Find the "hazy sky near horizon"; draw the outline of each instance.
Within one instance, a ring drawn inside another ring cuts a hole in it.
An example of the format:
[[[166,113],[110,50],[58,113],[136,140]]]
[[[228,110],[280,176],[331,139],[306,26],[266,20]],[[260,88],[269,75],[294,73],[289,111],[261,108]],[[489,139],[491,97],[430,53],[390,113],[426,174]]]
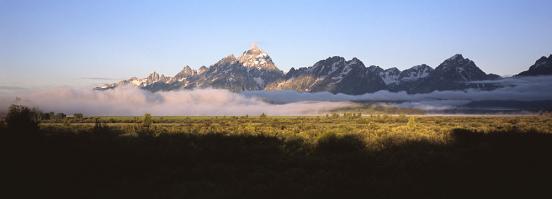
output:
[[[504,75],[511,75],[527,69],[538,58],[552,53],[552,0],[421,0],[417,1],[407,0],[343,0],[337,1],[307,0],[251,1],[246,0],[208,1],[166,1],[96,0],[92,1],[10,0],[0,0],[0,91],[53,86],[89,86],[99,83],[110,82],[134,76],[142,77],[153,71],[174,76],[185,64],[197,68],[202,65],[209,66],[228,54],[239,54],[255,42],[269,53],[279,68],[285,71],[292,67],[310,66],[317,61],[336,55],[347,58],[358,57],[367,65],[377,65],[384,68],[397,67],[401,69],[424,63],[434,67],[453,54],[460,53],[476,62],[484,71]]]

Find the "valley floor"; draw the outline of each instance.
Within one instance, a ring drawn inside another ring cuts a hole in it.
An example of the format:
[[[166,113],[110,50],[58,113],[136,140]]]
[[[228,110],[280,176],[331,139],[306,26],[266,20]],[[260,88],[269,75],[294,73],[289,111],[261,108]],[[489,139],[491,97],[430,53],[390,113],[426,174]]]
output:
[[[39,130],[0,128],[0,141],[2,164],[1,172],[4,198],[128,198],[406,198],[537,198],[547,193],[552,175],[550,153],[552,149],[552,118],[544,116],[494,117],[460,116],[449,117],[433,116],[395,116],[379,115],[359,117],[355,115],[332,115],[325,116],[295,117],[154,117],[151,125],[141,117],[105,117],[43,121]]]

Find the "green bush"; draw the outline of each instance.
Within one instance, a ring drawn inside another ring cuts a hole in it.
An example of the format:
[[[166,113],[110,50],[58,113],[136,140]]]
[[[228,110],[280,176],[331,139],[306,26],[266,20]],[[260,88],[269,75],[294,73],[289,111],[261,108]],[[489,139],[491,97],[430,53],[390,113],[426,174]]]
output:
[[[143,118],[142,125],[143,128],[150,128],[153,123],[153,120],[151,114],[147,113],[145,113]]]

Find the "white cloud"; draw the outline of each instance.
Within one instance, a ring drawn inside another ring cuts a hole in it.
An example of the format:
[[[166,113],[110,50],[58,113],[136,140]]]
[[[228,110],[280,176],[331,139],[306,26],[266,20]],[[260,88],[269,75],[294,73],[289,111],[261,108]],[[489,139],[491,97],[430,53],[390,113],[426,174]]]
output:
[[[87,89],[76,89],[64,87],[41,91],[37,91],[21,95],[23,105],[37,107],[44,111],[49,111],[69,113],[83,113],[89,115],[142,115],[147,112],[156,115],[259,115],[263,113],[270,115],[301,115],[322,113],[332,109],[354,105],[348,102],[323,102],[305,101],[282,104],[271,104],[254,97],[248,97],[225,90],[210,89],[190,90],[185,90],[153,93],[139,89],[127,87],[104,91],[95,91]],[[14,101],[15,97],[0,100],[0,104],[4,110]]]
[[[419,108],[427,110],[445,109],[465,104],[472,101],[495,100],[537,101],[538,100],[552,100],[552,76],[541,76],[539,77],[509,78],[491,81],[480,81],[472,83],[489,83],[502,86],[502,88],[489,91],[483,91],[474,89],[470,89],[463,91],[437,91],[429,93],[417,94],[408,94],[405,92],[397,92],[381,91],[359,95],[332,94],[327,92],[309,93],[298,93],[294,91],[276,91],[272,92],[260,91],[251,91],[242,93],[247,96],[255,96],[276,103],[288,103],[306,100],[319,101],[362,101],[391,102],[400,103],[406,107]]]

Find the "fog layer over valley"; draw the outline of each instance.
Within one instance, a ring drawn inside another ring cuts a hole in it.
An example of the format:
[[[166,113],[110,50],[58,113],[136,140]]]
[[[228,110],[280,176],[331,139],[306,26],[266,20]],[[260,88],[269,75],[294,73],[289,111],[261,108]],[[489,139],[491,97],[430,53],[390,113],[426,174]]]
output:
[[[436,111],[453,109],[467,105],[473,102],[484,101],[517,101],[527,103],[538,101],[552,101],[552,76],[537,76],[535,77],[527,77],[507,78],[496,80],[479,81],[469,82],[471,84],[494,84],[500,88],[489,91],[483,90],[473,89],[450,91],[435,91],[430,93],[412,94],[408,94],[405,92],[399,92],[381,91],[360,95],[333,94],[328,92],[308,93],[298,93],[294,91],[276,91],[272,92],[254,91],[244,92],[243,94],[247,96],[255,96],[274,103],[288,103],[308,100],[309,101],[343,101],[366,102],[384,102],[407,108],[415,108],[430,111]]]
[[[22,93],[16,102],[15,96],[2,98],[0,104],[5,111],[10,104],[16,103],[39,108],[44,111],[64,112],[68,114],[75,113],[83,113],[87,115],[123,116],[132,115],[142,115],[147,112],[156,115],[195,115],[199,116],[206,115],[258,115],[263,113],[271,115],[305,115],[322,113],[334,109],[354,105],[349,102],[321,102],[301,101],[283,104],[274,104],[268,103],[255,97],[248,97],[225,90],[214,89],[183,90],[152,93],[138,88],[124,87],[106,91],[95,91],[91,89],[75,89],[65,87],[33,92]]]
[[[264,113],[271,115],[304,115],[323,114],[335,109],[358,105],[364,102],[383,103],[406,108],[414,108],[429,111],[441,111],[459,108],[474,102],[495,101],[509,101],[524,102],[530,105],[537,101],[548,103],[552,100],[552,76],[541,76],[539,77],[508,78],[483,82],[499,85],[501,88],[489,91],[483,91],[474,89],[455,91],[438,91],[422,94],[408,94],[404,92],[398,92],[380,91],[375,93],[358,95],[333,94],[328,92],[306,93],[299,93],[295,91],[251,91],[236,93],[221,89],[202,89],[152,92],[133,87],[124,87],[103,91],[62,87],[43,90],[26,90],[0,97],[0,111],[5,112],[10,105],[15,103],[33,107],[38,107],[43,111],[63,112],[67,114],[78,113],[83,113],[87,115],[141,115],[145,113],[157,115],[257,115]],[[476,84],[482,82],[470,82]],[[498,104],[496,108],[501,108]]]

